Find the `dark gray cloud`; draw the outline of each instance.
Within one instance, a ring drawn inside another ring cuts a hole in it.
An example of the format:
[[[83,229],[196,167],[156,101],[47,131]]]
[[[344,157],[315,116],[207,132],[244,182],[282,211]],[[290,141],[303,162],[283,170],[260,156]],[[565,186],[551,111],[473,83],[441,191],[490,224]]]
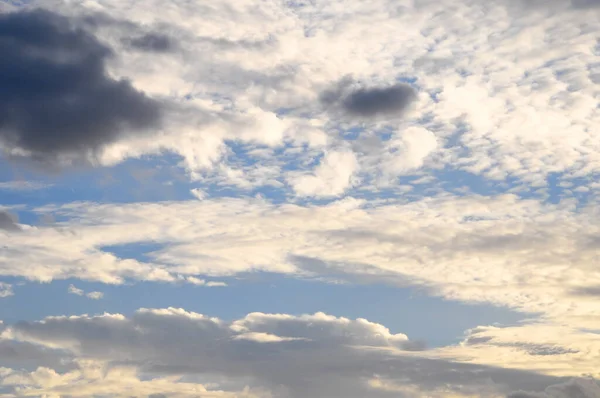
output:
[[[400,84],[384,88],[371,88],[359,89],[347,96],[342,102],[343,106],[349,113],[366,117],[374,116],[380,114],[395,114],[403,112],[412,102],[415,98],[415,92],[413,88],[407,85]]]
[[[173,51],[176,46],[175,42],[173,38],[164,34],[156,33],[148,33],[143,35],[126,40],[126,42],[129,46],[133,48],[141,51],[161,53]]]
[[[324,91],[321,95],[321,101],[328,109],[332,109],[340,111],[348,116],[361,118],[390,117],[401,116],[417,98],[416,90],[408,84],[400,83],[385,87],[358,87],[349,79],[343,79],[334,88]]]
[[[74,22],[65,17],[43,10],[33,10],[0,15],[0,51],[2,58],[0,70],[0,144],[8,151],[27,151],[33,159],[45,161],[52,160],[62,154],[84,154],[95,151],[107,144],[117,140],[127,133],[147,130],[159,126],[161,117],[161,105],[133,87],[128,81],[111,79],[106,72],[105,64],[112,52],[90,33],[76,27]]]
[[[11,231],[19,231],[20,229],[17,223],[16,223],[19,219],[14,215],[5,211],[0,210],[0,230]]]

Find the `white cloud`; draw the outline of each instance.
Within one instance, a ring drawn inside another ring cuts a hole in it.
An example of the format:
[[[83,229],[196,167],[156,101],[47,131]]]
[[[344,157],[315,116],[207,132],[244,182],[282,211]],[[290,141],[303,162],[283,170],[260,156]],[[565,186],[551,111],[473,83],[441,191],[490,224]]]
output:
[[[426,157],[430,155],[437,147],[437,141],[435,135],[426,129],[418,127],[413,127],[405,130],[390,140],[389,147],[393,152],[390,157],[385,163],[383,167],[384,171],[391,174],[401,174],[404,172],[422,167]]]
[[[597,255],[598,216],[594,204],[582,209],[569,202],[561,204],[542,204],[535,200],[522,200],[513,195],[457,197],[448,194],[416,201],[374,203],[348,198],[322,206],[274,205],[259,199],[233,199],[135,204],[109,204],[75,203],[38,209],[43,214],[52,213],[65,220],[54,226],[25,228],[20,234],[8,234],[0,251],[0,271],[4,275],[40,280],[75,278],[113,283],[134,280],[185,281],[209,287],[222,284],[201,279],[199,275],[222,276],[259,270],[360,283],[410,284],[425,289],[430,294],[470,303],[486,303],[537,314],[541,327],[521,326],[515,329],[481,328],[473,336],[493,339],[481,348],[475,345],[431,351],[439,358],[463,358],[467,362],[539,371],[555,375],[576,375],[596,372],[593,352],[600,352],[600,336],[580,329],[599,329],[597,300],[600,289],[600,277],[591,265]],[[153,241],[162,248],[145,254],[149,262],[117,257],[102,250],[104,246],[134,244]],[[260,316],[253,314],[237,325],[248,329],[246,333],[264,333],[281,337],[314,339],[306,334],[290,335],[262,325]]]
[[[513,195],[458,197],[445,195],[415,201],[374,203],[347,199],[321,206],[275,205],[260,199],[232,199],[135,204],[108,204],[76,203],[37,209],[42,214],[53,214],[66,220],[56,225],[26,228],[18,234],[6,234],[0,250],[0,274],[44,281],[55,279],[77,278],[112,283],[134,280],[177,282],[180,277],[221,276],[259,270],[281,273],[297,273],[344,278],[361,283],[377,280],[392,283],[408,280],[446,298],[508,306],[523,311],[536,312],[584,327],[598,328],[594,289],[600,286],[600,276],[590,267],[597,253],[598,218],[593,205],[585,208],[575,207],[571,202],[555,205],[520,199]],[[102,248],[113,245],[139,244],[145,242],[157,242],[162,248],[146,254],[150,261],[118,257]]]
[[[81,289],[76,288],[75,286],[71,284],[68,288],[68,292],[75,295],[82,296],[84,295],[84,291]]]
[[[86,297],[87,297],[94,300],[98,300],[103,298],[104,297],[104,293],[96,291],[91,292],[87,293],[86,292]]]
[[[594,359],[600,351],[600,340],[597,333],[562,324],[539,321],[512,326],[480,326],[467,331],[465,338],[459,345],[436,348],[430,351],[431,357],[452,359],[459,357],[468,362],[496,366],[504,366],[509,362],[511,368],[526,370],[534,369],[539,372],[546,374],[561,375],[570,374],[576,362],[577,374],[598,376],[597,366]]]
[[[91,299],[96,300],[102,299],[105,295],[101,292],[95,291],[86,293],[85,291],[76,287],[72,284],[70,284],[68,288],[68,293],[80,296],[84,296]]]
[[[200,200],[201,200],[205,199],[207,195],[206,194],[204,191],[198,188],[195,188],[190,191],[193,196]]]
[[[355,183],[353,178],[359,167],[355,154],[349,151],[343,150],[336,150],[325,153],[320,163],[311,174],[291,176],[288,180],[297,195],[302,196],[326,197],[335,196],[340,196],[350,187]]]
[[[12,284],[4,283],[5,282],[0,282],[0,298],[5,298],[13,295],[14,293],[12,289]]]
[[[209,281],[207,282],[206,280],[191,276],[189,276],[185,278],[186,282],[199,286],[214,287],[225,287],[228,285],[227,284],[223,282],[213,281]]]
[[[3,182],[0,182],[0,190],[19,191],[31,191],[40,190],[48,188],[52,186],[52,184],[48,184],[40,182],[32,181],[7,181]]]
[[[5,395],[0,392],[0,396],[37,397],[35,396],[54,397],[68,396],[73,397],[84,397],[107,396],[123,398],[134,396],[141,396],[153,398],[168,397],[180,398],[189,397],[214,398],[250,398],[269,397],[262,394],[258,395],[248,389],[236,392],[227,392],[213,389],[200,383],[186,382],[181,380],[177,377],[142,377],[135,368],[123,366],[109,366],[95,361],[83,360],[78,362],[78,368],[64,373],[58,373],[53,369],[45,367],[40,367],[31,372],[8,369],[2,380],[2,385],[13,392]]]
[[[278,343],[288,341],[292,341],[303,340],[302,338],[282,337],[277,336],[272,334],[264,333],[251,332],[249,333],[245,333],[237,335],[233,338],[236,340],[246,340],[255,342],[266,343]]]

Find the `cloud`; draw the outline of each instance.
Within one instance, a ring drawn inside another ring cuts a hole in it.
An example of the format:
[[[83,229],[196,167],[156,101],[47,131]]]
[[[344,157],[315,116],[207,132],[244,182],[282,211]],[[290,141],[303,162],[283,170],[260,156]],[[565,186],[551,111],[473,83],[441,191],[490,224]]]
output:
[[[68,292],[75,295],[82,296],[84,295],[84,291],[75,287],[75,286],[71,284],[68,288]]]
[[[370,118],[380,116],[388,116],[396,117],[402,115],[407,109],[417,98],[415,89],[408,84],[400,83],[388,86],[376,87],[364,87],[354,84],[350,79],[345,79],[337,84],[335,88],[327,90],[321,94],[321,101],[327,108],[331,107],[339,109],[344,113],[350,116],[362,118]]]
[[[87,293],[86,292],[86,296],[91,299],[96,300],[102,299],[104,296],[105,295],[101,292],[95,291]]]
[[[440,347],[432,350],[439,358],[471,358],[470,362],[495,366],[504,366],[510,362],[511,367],[524,370],[534,369],[547,374],[564,375],[569,373],[566,369],[572,369],[574,363],[579,363],[577,373],[570,374],[574,376],[583,375],[598,376],[597,367],[593,362],[591,352],[596,352],[600,347],[600,339],[598,334],[589,330],[583,330],[576,326],[550,322],[542,318],[535,321],[515,326],[481,326],[468,330],[465,334],[465,338],[459,345],[453,346]]]
[[[600,384],[592,379],[576,379],[550,386],[543,392],[526,392],[524,391],[514,392],[508,395],[507,398],[594,398],[600,396]]]
[[[20,231],[21,228],[19,226],[16,221],[17,221],[17,217],[14,215],[6,211],[0,210],[0,230],[4,230],[9,232]]]
[[[419,169],[424,166],[425,160],[438,148],[438,142],[436,136],[430,131],[421,127],[413,126],[393,135],[385,145],[388,150],[382,154],[374,155],[380,163],[381,173],[387,176],[397,176]]]
[[[98,300],[103,298],[104,294],[101,292],[95,291],[86,293],[84,290],[77,288],[72,284],[70,284],[68,288],[68,293],[80,296],[84,296],[94,300]]]
[[[355,155],[353,152],[345,150],[337,150],[325,153],[320,163],[311,174],[297,175],[292,176],[289,181],[295,193],[300,196],[308,196],[323,197],[340,196],[350,187],[354,184],[353,177],[358,170],[359,166]]]
[[[422,358],[401,348],[408,339],[404,334],[393,334],[384,326],[361,319],[339,318],[321,313],[297,316],[282,314],[253,313],[231,323],[175,308],[161,309],[141,309],[129,318],[115,313],[96,316],[51,317],[39,322],[21,322],[6,328],[2,338],[50,348],[73,356],[79,364],[94,363],[101,365],[96,372],[86,371],[80,364],[80,370],[60,375],[50,369],[37,371],[51,374],[52,384],[43,378],[32,379],[33,374],[20,376],[30,381],[11,384],[12,371],[4,379],[4,385],[24,384],[26,395],[70,393],[74,387],[79,388],[82,396],[105,393],[108,378],[114,385],[110,393],[117,395],[134,387],[143,388],[135,379],[146,374],[154,375],[148,381],[154,389],[170,376],[185,376],[188,383],[196,378],[215,383],[222,379],[221,394],[260,391],[266,396],[297,398],[309,396],[347,397],[390,397],[390,391],[382,386],[397,386],[393,396],[459,396],[471,394],[493,397],[519,390],[542,391],[549,386],[561,383],[567,380],[522,371],[466,364],[454,361]],[[163,390],[139,390],[149,393],[188,392],[191,385],[184,382],[177,388],[177,379],[170,379],[176,384],[163,384]],[[124,363],[129,369],[121,382],[110,376],[102,376],[104,366],[125,372]]]
[[[1,282],[0,283],[0,298],[5,298],[13,295],[12,285],[7,283]]]
[[[166,397],[181,398],[201,397],[206,398],[262,398],[266,396],[247,390],[232,392],[227,392],[208,388],[200,383],[182,381],[175,377],[161,377],[139,374],[135,368],[124,366],[107,366],[95,361],[83,360],[76,362],[76,368],[68,371],[58,372],[54,369],[40,366],[34,371],[19,370],[7,368],[0,368],[4,371],[2,381],[4,388],[0,387],[0,395],[9,397],[1,391],[10,391],[10,396],[26,397],[45,396],[65,396],[82,398],[87,397],[107,396],[123,398],[134,396],[158,398]]]
[[[597,300],[592,296],[573,296],[572,287],[596,286],[600,283],[590,266],[597,255],[597,246],[589,244],[599,225],[593,209],[574,208],[569,204],[545,204],[508,195],[494,197],[442,195],[418,200],[377,203],[348,198],[324,205],[273,204],[261,199],[213,199],[178,202],[119,204],[74,203],[37,209],[40,214],[52,214],[62,219],[60,226],[42,226],[26,228],[19,234],[7,234],[0,248],[0,274],[43,281],[74,278],[111,283],[135,281],[160,281],[178,283],[190,278],[229,276],[255,271],[273,272],[296,277],[343,281],[355,284],[384,283],[396,286],[410,286],[436,296],[464,302],[503,306],[528,313],[542,323],[512,328],[481,328],[471,333],[466,346],[434,350],[436,357],[450,359],[459,357],[476,364],[512,367],[563,376],[598,373],[595,357],[588,354],[600,349],[600,334],[581,331],[598,329]],[[106,246],[139,244],[152,241],[160,247],[144,254],[145,260],[114,256]],[[287,337],[311,337],[281,333],[276,330],[253,328],[249,331]],[[421,348],[417,345],[401,347],[413,351]]]
[[[516,8],[524,9],[533,9],[541,7],[545,7],[551,10],[560,10],[567,11],[575,8],[575,10],[592,8],[600,6],[600,0],[546,0],[548,1],[540,0],[494,0],[500,4],[507,4]]]
[[[147,12],[160,7],[160,2],[151,0],[146,7],[135,1],[127,4],[128,26],[99,23],[93,34],[116,51],[106,61],[112,76],[127,76],[133,87],[154,97],[168,98],[190,112],[166,117],[165,128],[150,140],[123,138],[106,147],[97,155],[95,165],[113,165],[127,158],[173,152],[183,157],[181,164],[193,179],[219,179],[219,183],[251,190],[266,185],[287,191],[285,171],[307,165],[300,160],[314,152],[302,150],[307,141],[331,151],[345,145],[343,134],[349,129],[375,135],[389,128],[400,130],[418,125],[435,135],[439,149],[425,166],[429,168],[475,174],[486,179],[523,185],[523,189],[543,187],[551,174],[575,182],[576,188],[595,190],[578,179],[597,170],[599,149],[593,136],[594,126],[598,124],[593,81],[598,74],[594,12],[562,2],[570,12],[545,12],[559,4],[523,13],[523,5],[546,2],[465,0],[457,4],[446,1],[420,1],[396,6],[388,1],[377,0],[368,5],[349,0],[342,14],[328,4],[308,3],[294,8],[288,3],[269,5],[248,0],[235,6],[221,4],[208,9],[201,3],[177,4],[164,13]],[[115,20],[123,18],[122,2],[65,4],[63,0],[41,0],[35,3],[78,19],[95,11]],[[177,40],[179,50],[160,57],[154,52],[128,51],[121,39],[163,34],[164,29]],[[372,117],[353,115],[377,112],[381,104],[399,104],[402,81],[415,82],[414,112],[396,112],[389,108]],[[358,155],[364,191],[376,192],[381,187],[369,177],[383,174]],[[270,158],[256,156],[256,146],[263,144],[287,150],[274,152]],[[233,142],[248,149],[246,159],[227,157]],[[259,178],[246,170],[254,166],[260,170],[275,170],[274,176]],[[371,158],[385,157],[390,148],[380,145]],[[323,112],[322,96],[332,112]],[[361,108],[364,99],[377,108]],[[493,40],[480,43],[481,32]],[[227,169],[236,171],[233,179],[225,176]],[[404,190],[391,186],[386,176],[386,189]],[[403,126],[387,126],[394,119]],[[359,155],[366,148],[351,148]],[[386,97],[391,101],[370,101]],[[457,23],[457,11],[463,24]]]
[[[167,35],[158,33],[148,33],[143,35],[126,40],[126,42],[133,48],[138,50],[159,53],[169,52],[173,50],[176,46],[174,42],[174,39]]]
[[[194,285],[200,286],[213,287],[225,287],[228,285],[227,284],[223,282],[213,281],[209,281],[207,282],[206,280],[191,276],[185,277],[185,281]]]
[[[127,80],[110,78],[105,64],[112,52],[92,35],[74,26],[68,18],[49,11],[37,10],[0,14],[1,50],[6,60],[0,67],[0,84],[3,88],[0,98],[0,144],[8,156],[25,157],[41,161],[61,161],[61,157],[85,157],[94,153],[125,135],[158,127],[160,121],[161,105],[135,89]]]
[[[466,0],[456,4],[447,0],[406,2],[401,7],[384,0],[363,4],[349,0],[341,14],[332,5],[313,3],[294,8],[290,3],[260,3],[250,0],[234,5],[220,4],[208,9],[201,3],[178,4],[161,13],[147,11],[159,9],[161,2],[152,0],[145,6],[136,1],[127,4],[127,23],[95,22],[94,35],[115,50],[105,61],[111,76],[126,76],[137,90],[175,103],[179,113],[164,116],[163,127],[149,140],[124,134],[96,154],[94,165],[113,165],[129,158],[173,152],[183,157],[181,164],[195,181],[203,179],[249,190],[262,186],[290,189],[283,172],[308,165],[302,161],[317,151],[349,146],[343,134],[349,130],[376,135],[387,129],[402,131],[408,126],[420,126],[435,135],[439,149],[425,166],[429,168],[475,174],[485,179],[522,185],[523,190],[546,186],[549,175],[564,174],[559,178],[574,181],[576,188],[596,190],[577,179],[597,172],[600,157],[593,131],[599,122],[593,83],[598,75],[594,12],[563,1],[566,12],[545,11],[559,7],[558,0],[546,8],[536,7],[534,12],[523,12],[523,7],[540,1],[502,0],[494,1]],[[79,20],[96,12],[122,22],[124,3],[113,0],[100,4],[84,2],[66,4],[63,0],[41,0],[35,3]],[[166,34],[177,40],[177,50],[161,57],[152,51],[129,51],[122,39]],[[381,187],[369,177],[383,173],[358,155],[363,189],[376,193]],[[228,157],[233,142],[247,150],[244,159]],[[268,158],[255,155],[262,144],[279,149]],[[370,158],[385,157],[390,148],[380,144]],[[360,155],[366,148],[366,140],[353,141],[353,151]],[[251,169],[270,170],[269,178],[260,178]],[[390,184],[387,176],[385,189],[403,190]],[[408,100],[415,113],[402,106]],[[480,42],[482,33],[492,40]],[[403,125],[389,127],[392,120]],[[327,103],[331,112],[322,112]]]
[[[33,191],[40,190],[48,188],[52,186],[52,184],[34,181],[7,181],[3,182],[0,182],[0,190],[17,191]]]
[[[600,296],[600,285],[596,285],[598,286],[590,286],[575,288],[571,290],[571,294],[578,296],[589,296],[593,297]]]
[[[117,204],[74,203],[62,206],[48,206],[34,210],[40,215],[49,214],[63,219],[59,226],[40,226],[24,228],[20,234],[7,234],[0,248],[0,274],[42,281],[72,278],[114,283],[136,280],[177,282],[180,277],[224,276],[251,271],[263,271],[290,274],[300,272],[293,256],[311,258],[320,262],[319,275],[351,280],[355,283],[371,283],[383,274],[387,279],[425,288],[433,294],[451,299],[507,306],[531,313],[539,312],[589,328],[600,326],[593,315],[593,297],[572,295],[572,288],[596,287],[600,282],[589,266],[597,254],[597,246],[588,244],[596,234],[598,220],[591,209],[572,208],[570,204],[543,204],[531,199],[520,199],[514,195],[460,197],[446,194],[435,197],[375,203],[349,198],[322,205],[272,204],[262,199],[226,198],[157,203]],[[114,245],[133,245],[144,242],[156,242],[161,248],[145,254],[146,260],[116,256],[104,247]]]

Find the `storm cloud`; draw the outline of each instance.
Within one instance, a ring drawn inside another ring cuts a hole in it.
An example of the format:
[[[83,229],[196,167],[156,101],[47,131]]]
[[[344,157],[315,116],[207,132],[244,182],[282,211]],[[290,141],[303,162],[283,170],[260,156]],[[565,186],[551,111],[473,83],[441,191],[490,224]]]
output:
[[[408,84],[398,83],[390,86],[356,87],[350,81],[346,79],[337,84],[335,88],[323,92],[321,96],[321,102],[329,109],[334,108],[349,116],[358,118],[389,117],[400,116],[404,113],[417,97],[415,89]]]
[[[33,10],[0,15],[0,52],[4,55],[0,66],[0,144],[6,153],[45,161],[55,159],[64,154],[85,155],[93,152],[129,133],[147,130],[159,126],[161,118],[161,107],[159,103],[137,90],[126,80],[115,80],[106,73],[106,61],[113,53],[93,35],[79,28],[67,18],[45,10]]]

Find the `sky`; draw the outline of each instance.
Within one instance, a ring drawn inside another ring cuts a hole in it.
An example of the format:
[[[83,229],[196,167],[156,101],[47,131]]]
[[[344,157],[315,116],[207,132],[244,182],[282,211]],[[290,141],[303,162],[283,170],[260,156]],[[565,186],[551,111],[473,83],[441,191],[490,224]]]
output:
[[[289,398],[600,398],[600,44],[600,0],[127,0],[0,0],[0,397]]]

